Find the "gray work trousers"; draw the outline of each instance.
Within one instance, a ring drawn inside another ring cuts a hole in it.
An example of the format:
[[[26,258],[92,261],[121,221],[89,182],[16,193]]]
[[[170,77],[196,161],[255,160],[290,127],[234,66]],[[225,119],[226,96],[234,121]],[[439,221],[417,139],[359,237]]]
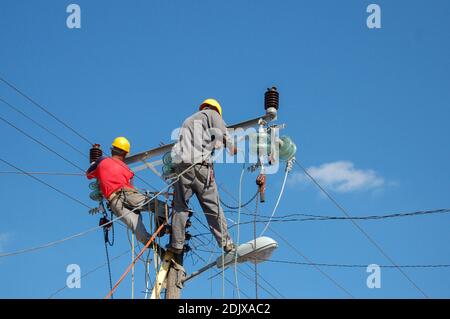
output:
[[[206,165],[196,165],[181,176],[174,186],[174,207],[172,219],[171,246],[177,249],[183,249],[185,241],[185,227],[189,216],[188,205],[190,198],[195,194],[206,217],[210,229],[220,247],[227,245],[232,243],[227,227],[227,223],[222,209],[220,205],[217,187],[215,182],[208,177],[210,170]],[[176,166],[176,173],[179,174],[190,166],[182,163]]]
[[[155,200],[152,200],[149,204],[142,205],[148,201],[149,197],[136,190],[124,189],[109,202],[110,207],[115,216],[122,217],[121,219],[135,235],[137,240],[145,245],[152,236],[147,231],[142,221],[142,217],[139,211],[147,211],[151,212],[155,210]],[[131,210],[137,207],[134,211]]]

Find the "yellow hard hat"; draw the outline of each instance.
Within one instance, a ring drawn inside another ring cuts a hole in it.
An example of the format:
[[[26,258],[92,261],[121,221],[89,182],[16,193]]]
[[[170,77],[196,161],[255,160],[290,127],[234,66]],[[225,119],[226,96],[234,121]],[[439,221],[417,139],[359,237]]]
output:
[[[124,151],[127,153],[131,152],[130,151],[130,142],[124,137],[118,137],[116,138],[115,138],[112,144],[112,146],[116,148]]]
[[[220,115],[221,117],[222,115],[222,109],[218,101],[214,99],[210,98],[202,102],[202,103],[199,108],[199,110],[201,110],[207,106],[209,106],[215,108]]]

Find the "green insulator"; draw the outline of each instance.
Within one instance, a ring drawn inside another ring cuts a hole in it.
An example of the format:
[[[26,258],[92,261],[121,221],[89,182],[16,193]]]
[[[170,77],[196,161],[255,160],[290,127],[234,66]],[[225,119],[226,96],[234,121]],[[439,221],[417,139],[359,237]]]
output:
[[[91,182],[89,185],[89,188],[92,190],[98,190],[99,188],[99,186],[98,181],[93,181],[95,182]]]
[[[250,153],[254,155],[259,155],[257,154],[264,156],[269,154],[270,152],[270,135],[266,132],[260,132],[258,133],[254,133],[249,136],[249,147]]]
[[[169,165],[173,163],[172,162],[171,152],[168,152],[163,155],[162,160],[165,165]]]
[[[164,165],[162,168],[163,175],[166,176],[172,174],[174,171],[173,166],[169,164],[170,165]]]
[[[95,190],[91,192],[89,196],[90,196],[90,198],[94,201],[100,201],[104,198],[103,197],[99,190]]]
[[[282,143],[280,143],[279,152],[279,156],[280,160],[284,161],[288,161],[294,157],[296,153],[297,149],[297,148],[294,142],[287,136],[283,136],[279,139],[281,139]]]

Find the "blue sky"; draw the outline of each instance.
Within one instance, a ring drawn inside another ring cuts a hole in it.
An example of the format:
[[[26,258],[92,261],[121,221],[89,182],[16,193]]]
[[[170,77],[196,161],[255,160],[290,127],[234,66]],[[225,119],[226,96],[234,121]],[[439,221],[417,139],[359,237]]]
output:
[[[288,125],[283,133],[292,137],[298,145],[297,157],[353,216],[448,207],[450,150],[448,146],[450,89],[449,1],[377,1],[381,8],[382,29],[370,30],[366,25],[368,1],[201,1],[151,1],[125,3],[105,1],[80,1],[82,29],[67,29],[66,1],[2,1],[0,8],[0,74],[90,139],[107,147],[114,137],[124,134],[132,143],[132,152],[142,151],[170,140],[170,133],[208,97],[216,97],[224,107],[224,119],[231,124],[263,113],[263,92],[275,84],[280,92],[279,122]],[[46,243],[98,225],[98,218],[90,216],[85,208],[27,177],[1,174],[0,190],[3,209],[0,227],[0,251],[6,252]],[[67,264],[80,264],[82,274],[106,262],[101,232],[95,232],[51,248],[18,256],[0,259],[0,298],[45,298],[65,284]],[[390,264],[349,221],[278,223],[271,226],[312,261],[325,263]],[[360,222],[364,228],[398,264],[427,264],[450,263],[447,246],[449,215]],[[259,266],[260,274],[288,298],[348,298],[345,294],[313,267],[266,263]],[[2,122],[0,128],[2,139],[1,157],[28,171],[77,172],[74,168]],[[365,269],[321,268],[357,298],[422,298],[420,294],[396,269],[382,269],[381,289],[367,289]],[[341,216],[340,212],[294,168],[277,214],[308,213]],[[89,145],[1,83],[0,96],[88,154]],[[449,269],[406,269],[407,274],[431,297],[450,298]],[[87,160],[2,104],[0,108],[1,115],[83,167],[87,166]],[[107,271],[103,268],[82,280],[81,289],[67,289],[56,296],[62,298],[103,298],[108,291]],[[217,298],[222,296],[221,279],[207,280],[212,273],[207,273],[187,285],[183,292],[184,297]],[[48,182],[90,205],[88,182],[82,177],[41,176]],[[237,197],[241,164],[222,164],[217,166],[217,180]],[[267,202],[260,207],[260,214],[270,214],[281,186],[282,172],[268,177]],[[305,262],[281,240],[272,258]],[[129,248],[124,229],[117,226],[116,243],[110,252],[112,257]],[[244,174],[243,199],[249,198],[255,191],[255,173]],[[127,255],[113,263],[113,278],[117,279],[129,263],[131,256]],[[136,297],[143,298],[143,267],[141,262],[136,269]],[[128,276],[117,291],[116,297],[130,298],[132,281]],[[239,275],[240,288],[249,295],[254,297],[254,284]],[[139,175],[157,188],[164,185],[148,171]],[[241,241],[252,240],[253,227],[241,227]],[[187,257],[186,268],[189,272],[203,265]],[[234,298],[236,291],[228,284],[224,295]],[[227,277],[234,281],[233,271],[227,270]],[[8,166],[1,164],[0,171],[11,171]],[[235,205],[225,193],[223,200]],[[242,267],[253,279],[252,270]],[[260,290],[260,297],[271,296]],[[194,199],[193,208],[200,210]]]

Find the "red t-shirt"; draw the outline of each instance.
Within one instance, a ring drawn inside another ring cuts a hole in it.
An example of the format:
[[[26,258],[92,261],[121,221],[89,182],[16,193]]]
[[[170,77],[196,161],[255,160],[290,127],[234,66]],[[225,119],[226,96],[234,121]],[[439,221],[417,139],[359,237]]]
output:
[[[87,170],[86,175],[88,179],[97,178],[99,182],[100,190],[107,199],[114,192],[122,188],[134,188],[130,181],[134,177],[134,173],[130,170],[126,164],[120,160],[108,157],[101,157]]]

